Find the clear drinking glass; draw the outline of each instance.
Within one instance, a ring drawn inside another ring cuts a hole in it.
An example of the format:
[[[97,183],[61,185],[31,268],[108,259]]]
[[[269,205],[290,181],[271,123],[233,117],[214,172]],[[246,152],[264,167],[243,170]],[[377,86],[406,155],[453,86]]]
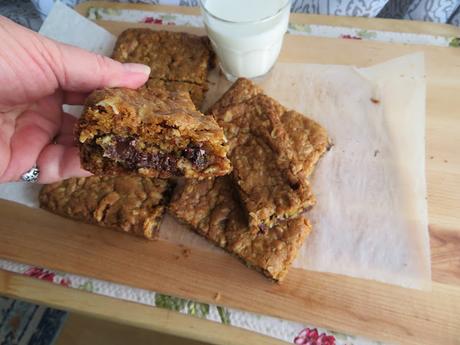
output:
[[[227,78],[232,81],[239,77],[254,78],[263,76],[269,72],[278,58],[289,21],[290,7],[290,0],[200,0],[200,6],[207,32],[219,60],[220,67]]]

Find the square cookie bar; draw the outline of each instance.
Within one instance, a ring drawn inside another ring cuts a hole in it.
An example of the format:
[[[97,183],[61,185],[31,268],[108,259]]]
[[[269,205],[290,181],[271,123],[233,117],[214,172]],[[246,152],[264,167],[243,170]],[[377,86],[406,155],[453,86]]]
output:
[[[49,211],[65,217],[80,221],[114,229],[150,239],[156,239],[165,210],[166,204],[169,199],[171,186],[167,180],[156,179],[132,176],[110,177],[102,177],[92,176],[85,178],[73,178],[44,186],[39,195],[40,207]]]
[[[204,36],[199,36],[183,32],[155,31],[149,29],[131,28],[121,33],[116,43],[112,58],[123,63],[141,63],[147,65],[151,68],[150,78],[157,84],[161,80],[169,91],[176,87],[190,91],[192,100],[199,110],[207,90],[207,79],[209,70],[214,67],[216,59],[208,38]]]
[[[281,220],[293,218],[313,206],[315,202],[307,177],[311,174],[316,163],[328,147],[329,143],[326,131],[316,122],[294,111],[290,111],[273,99],[265,95],[259,87],[246,79],[239,79],[234,84],[209,111],[224,130],[230,146],[229,157],[233,166],[233,177],[240,192],[241,199],[248,212],[251,225],[259,227],[263,230],[271,227]]]
[[[297,158],[302,165],[303,173],[309,176],[314,170],[316,164],[324,153],[329,149],[330,145],[326,130],[318,123],[304,115],[293,110],[286,110],[281,117],[281,121],[297,153]],[[226,108],[245,102],[259,94],[263,94],[263,90],[256,84],[245,78],[239,78],[207,112],[207,113],[219,118]]]
[[[237,256],[249,266],[254,268],[275,281],[280,281],[284,278],[300,247],[311,230],[311,226],[307,220],[302,217],[280,222],[267,232],[261,231],[257,228],[248,226],[247,218],[230,179],[227,175],[213,179],[201,180],[189,180],[175,190],[169,208],[170,213],[198,233],[214,244]]]

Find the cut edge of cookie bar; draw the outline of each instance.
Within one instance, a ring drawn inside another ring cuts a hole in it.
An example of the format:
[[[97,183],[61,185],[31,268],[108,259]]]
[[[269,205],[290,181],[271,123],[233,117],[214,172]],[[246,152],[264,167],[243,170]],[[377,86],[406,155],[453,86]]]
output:
[[[176,218],[215,245],[237,257],[247,265],[261,272],[270,279],[278,282],[283,280],[305,239],[311,230],[311,225],[305,218],[301,217],[279,223],[268,232],[261,231],[257,228],[250,229],[244,212],[238,200],[231,182],[227,175],[218,178],[199,181],[193,180],[188,180],[174,191],[168,210]]]
[[[166,180],[130,176],[110,177],[103,177],[92,176],[84,178],[72,178],[44,186],[41,190],[39,195],[40,207],[48,211],[67,218],[116,230],[152,240],[157,238],[159,230],[172,190],[172,183]]]
[[[206,116],[195,109],[187,92],[170,92],[163,89],[143,88],[136,90],[120,88],[95,90],[87,99],[84,111],[78,122],[76,134],[79,142],[82,167],[98,175],[140,174],[144,176],[166,178],[177,176],[183,176],[193,178],[202,178],[227,174],[232,170],[227,155],[228,147],[223,131],[212,117]]]

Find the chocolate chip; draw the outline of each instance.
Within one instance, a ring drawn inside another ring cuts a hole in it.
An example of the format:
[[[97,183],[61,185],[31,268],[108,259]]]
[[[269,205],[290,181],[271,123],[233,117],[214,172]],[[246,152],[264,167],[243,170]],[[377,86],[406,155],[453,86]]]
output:
[[[311,210],[313,207],[312,205],[305,207],[302,211],[301,213],[305,213]]]
[[[137,152],[135,147],[136,143],[136,139],[132,137],[122,137],[116,136],[113,138],[114,144],[106,147],[104,151],[104,156],[113,159],[121,161],[130,161],[136,156]]]
[[[177,158],[173,155],[159,152],[157,153],[148,153],[139,151],[136,147],[137,138],[133,137],[126,137],[114,136],[113,138],[114,144],[105,148],[104,152],[104,156],[118,161],[127,168],[131,170],[135,170],[139,168],[151,168],[171,173],[176,175],[181,174],[177,167]]]
[[[160,160],[160,164],[161,170],[168,171],[172,172],[177,170],[177,159],[174,157],[168,154],[162,156]]]
[[[267,232],[269,229],[266,224],[262,223],[261,222],[258,226],[259,230],[260,231],[257,233],[262,234],[268,233]]]
[[[291,189],[296,190],[298,190],[300,187],[300,183],[298,182],[294,182],[296,183],[291,183],[290,185]]]
[[[102,114],[105,113],[107,113],[107,109],[104,107],[100,105],[96,105],[98,106],[94,106],[90,108],[94,111],[96,111]]]
[[[148,167],[151,163],[152,158],[150,154],[138,152],[137,156],[135,160],[135,165],[141,167]]]
[[[203,169],[207,166],[208,162],[207,155],[206,151],[203,149],[201,145],[190,145],[184,149],[183,152],[183,156],[189,160],[195,167],[199,169]]]
[[[139,168],[152,168],[177,174],[179,171],[177,167],[178,160],[174,154],[158,152],[159,153],[147,153],[139,151],[136,147],[137,141],[137,137],[128,137],[114,136],[113,138],[114,144],[105,148],[104,156],[118,161],[129,169],[133,170]],[[190,145],[182,151],[182,155],[186,158],[198,169],[203,169],[208,165],[207,152],[199,145]]]
[[[153,168],[157,170],[165,171],[173,173],[177,173],[177,159],[173,155],[161,153],[138,153],[137,157],[133,161],[138,168]]]

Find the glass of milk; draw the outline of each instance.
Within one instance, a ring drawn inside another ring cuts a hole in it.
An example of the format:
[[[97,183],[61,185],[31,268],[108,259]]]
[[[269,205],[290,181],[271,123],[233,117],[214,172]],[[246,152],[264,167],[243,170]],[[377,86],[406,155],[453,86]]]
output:
[[[254,78],[260,77],[268,73],[278,58],[289,21],[290,7],[290,0],[200,0],[200,6],[207,32],[213,47],[219,59],[220,66],[226,77],[232,81],[239,77]]]

